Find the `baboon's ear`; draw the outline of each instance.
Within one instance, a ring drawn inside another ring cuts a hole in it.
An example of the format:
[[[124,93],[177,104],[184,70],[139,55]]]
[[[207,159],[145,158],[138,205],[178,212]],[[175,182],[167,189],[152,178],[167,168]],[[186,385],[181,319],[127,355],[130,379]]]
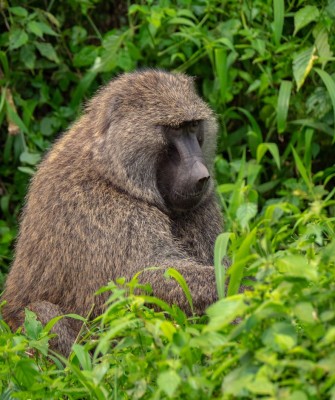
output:
[[[103,108],[95,111],[95,116],[100,134],[105,134],[108,130],[113,120],[117,118],[119,119],[122,114],[119,110],[122,104],[122,98],[116,96],[108,101],[108,104],[105,104]]]
[[[111,113],[117,112],[120,108],[123,102],[123,101],[120,96],[113,96],[110,103],[110,109]]]

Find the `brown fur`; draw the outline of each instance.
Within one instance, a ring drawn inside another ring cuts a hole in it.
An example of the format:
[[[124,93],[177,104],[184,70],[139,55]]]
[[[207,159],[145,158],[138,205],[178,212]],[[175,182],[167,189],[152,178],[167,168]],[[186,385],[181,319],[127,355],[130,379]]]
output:
[[[182,74],[172,74],[161,71],[149,70],[124,75],[112,81],[97,93],[89,103],[83,116],[56,143],[40,165],[32,181],[23,214],[14,263],[8,277],[3,298],[8,301],[4,309],[4,317],[14,330],[23,323],[23,311],[26,306],[32,309],[43,323],[59,314],[74,313],[86,316],[94,303],[93,317],[102,312],[107,295],[94,296],[95,291],[110,281],[122,276],[130,278],[138,271],[151,266],[161,266],[160,270],[143,272],[140,276],[141,281],[151,283],[155,295],[180,306],[189,313],[188,304],[182,291],[175,281],[163,279],[165,267],[175,267],[183,274],[191,290],[196,311],[200,313],[217,298],[213,266],[213,244],[222,227],[221,216],[214,193],[213,186],[200,206],[194,210],[180,215],[171,215],[157,188],[156,181],[158,159],[166,144],[159,125],[176,125],[184,121],[203,119],[206,125],[206,135],[203,147],[204,158],[208,168],[212,170],[216,140],[216,121],[210,109],[195,93],[193,79]],[[67,355],[78,332],[77,322],[63,318],[54,329],[60,336],[54,347]]]

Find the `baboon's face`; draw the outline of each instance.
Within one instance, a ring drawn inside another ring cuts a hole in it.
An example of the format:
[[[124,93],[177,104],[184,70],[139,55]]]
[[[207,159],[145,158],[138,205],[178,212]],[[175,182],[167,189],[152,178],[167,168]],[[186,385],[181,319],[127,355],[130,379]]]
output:
[[[163,127],[163,133],[166,139],[166,150],[162,156],[158,166],[157,177],[158,188],[168,207],[173,210],[180,211],[184,211],[192,209],[198,206],[208,191],[210,180],[210,175],[203,158],[202,147],[204,140],[204,120],[185,121],[185,122],[176,127]]]

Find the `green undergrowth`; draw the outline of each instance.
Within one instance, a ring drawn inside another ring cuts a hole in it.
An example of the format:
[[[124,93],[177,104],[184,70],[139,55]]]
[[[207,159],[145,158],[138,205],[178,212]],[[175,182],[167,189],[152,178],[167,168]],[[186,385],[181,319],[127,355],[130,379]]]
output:
[[[82,332],[68,360],[48,351],[51,323],[44,328],[30,311],[26,313],[25,333],[11,333],[4,321],[0,321],[0,391],[3,399],[63,399],[166,399],[170,398],[205,399],[217,398],[224,399],[335,399],[335,255],[334,224],[329,211],[333,201],[326,201],[328,195],[317,186],[313,186],[309,206],[301,208],[309,193],[296,190],[297,205],[284,198],[265,206],[259,216],[246,225],[240,221],[234,233],[225,233],[217,239],[216,260],[227,254],[232,258],[228,296],[223,289],[219,301],[208,308],[206,316],[187,318],[181,310],[147,294],[135,295],[136,279],[128,283],[121,279],[101,290],[111,290],[111,296],[105,313],[94,322],[84,322]],[[254,276],[253,290],[236,295],[241,276]],[[217,267],[219,287],[226,278],[219,261]],[[176,279],[182,284],[182,278],[171,270],[166,279]]]
[[[181,310],[147,294],[135,295],[136,281],[126,282],[121,278],[103,289],[112,293],[106,311],[97,321],[85,322],[69,359],[65,359],[47,349],[53,322],[44,327],[27,311],[24,331],[13,333],[0,318],[0,399],[269,399],[312,400],[335,399],[335,347],[334,134],[335,100],[334,60],[335,42],[335,0],[144,0],[137,2],[90,0],[51,1],[33,0],[4,0],[0,5],[0,289],[3,285],[12,258],[19,214],[29,181],[42,156],[52,143],[79,115],[83,104],[97,88],[118,74],[140,68],[155,67],[184,72],[197,77],[196,84],[199,92],[217,114],[219,124],[218,147],[215,162],[217,189],[226,223],[225,232],[217,238],[214,257],[219,301],[208,309],[206,316],[187,318]],[[164,279],[177,279],[189,296],[182,277],[171,268]],[[228,255],[232,266],[226,271],[220,263]],[[246,284],[254,289],[239,295],[240,284]]]

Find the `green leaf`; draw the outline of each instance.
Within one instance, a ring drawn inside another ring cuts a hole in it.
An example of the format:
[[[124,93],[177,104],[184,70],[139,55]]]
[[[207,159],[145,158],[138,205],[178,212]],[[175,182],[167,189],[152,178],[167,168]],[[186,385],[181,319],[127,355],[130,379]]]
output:
[[[94,64],[94,62],[98,55],[98,48],[94,46],[84,46],[79,52],[74,55],[73,64],[73,65],[77,67],[90,66]]]
[[[312,183],[307,173],[307,171],[303,163],[298,154],[292,146],[291,148],[292,152],[294,157],[296,166],[299,172],[307,186],[311,191],[312,189]]]
[[[315,45],[295,55],[293,59],[293,73],[297,86],[297,90],[299,90],[303,84],[308,75],[312,68],[315,60],[318,58],[315,54],[316,49]]]
[[[163,372],[158,375],[157,384],[158,384],[158,388],[166,394],[169,398],[173,398],[174,397],[179,385],[181,384],[181,379],[179,375],[173,370],[168,370],[170,371]]]
[[[9,79],[9,71],[10,73],[9,65],[6,53],[2,51],[0,51],[0,61],[3,69],[4,75],[6,79]]]
[[[240,225],[242,229],[245,229],[248,225],[249,221],[256,216],[258,209],[257,204],[248,202],[239,206],[236,213],[236,218]]]
[[[311,303],[306,302],[303,302],[299,303],[294,307],[294,311],[299,320],[305,323],[312,324],[316,322],[315,312],[313,307]]]
[[[192,27],[196,26],[195,25],[195,23],[191,20],[187,18],[177,17],[175,17],[168,20],[169,25],[170,24],[179,25],[184,25]]]
[[[262,340],[264,345],[276,351],[285,352],[293,348],[297,343],[297,334],[295,330],[292,325],[286,322],[276,322],[271,327],[266,330],[262,336]]]
[[[20,52],[20,59],[28,69],[33,69],[35,65],[36,58],[34,46],[29,44],[28,44],[21,47]]]
[[[257,151],[257,157],[256,159],[259,164],[267,151],[269,151],[271,154],[279,170],[280,168],[280,159],[278,147],[276,143],[263,143],[258,146]]]
[[[333,53],[330,48],[329,42],[329,38],[327,30],[327,28],[323,26],[322,26],[317,29],[314,30],[317,32],[315,40],[315,43],[320,60],[322,63],[322,68],[325,68],[324,67],[328,61],[332,59],[333,55]]]
[[[257,228],[255,228],[249,233],[244,237],[242,242],[239,248],[236,253],[233,264],[230,267],[228,271],[230,276],[229,287],[228,285],[227,295],[230,296],[234,295],[238,292],[244,273],[244,268],[250,254],[251,248],[255,241],[256,240]]]
[[[310,23],[317,20],[320,14],[318,9],[316,6],[308,5],[296,12],[294,16],[294,23],[295,27],[294,31],[294,35],[301,29]]]
[[[27,134],[29,134],[29,132],[27,128],[19,116],[6,99],[6,109],[9,120],[11,121],[19,127],[21,131]]]
[[[92,371],[92,365],[91,358],[89,353],[82,345],[78,344],[73,344],[72,349],[76,355],[83,370],[90,371]]]
[[[16,49],[22,46],[28,42],[28,36],[26,32],[24,30],[20,29],[14,29],[10,31],[9,36],[9,48],[12,50]]]
[[[40,321],[37,320],[37,317],[35,313],[26,308],[25,311],[25,318],[24,325],[25,331],[27,335],[30,339],[39,340],[40,336],[43,331],[43,327]]]
[[[257,147],[263,142],[263,138],[261,129],[257,121],[256,120],[249,111],[244,108],[240,107],[235,108],[247,117],[250,123],[252,130],[248,132],[248,142],[251,153],[253,157],[257,157],[256,156]]]
[[[20,17],[24,17],[24,18],[28,16],[28,12],[25,8],[21,7],[17,6],[19,7],[9,7],[9,9],[10,13],[16,15]]]
[[[18,167],[18,170],[31,176],[33,176],[35,174],[35,170],[31,169],[33,168],[27,167],[20,167],[22,166]]]
[[[220,193],[228,193],[234,191],[234,190],[236,187],[236,185],[232,183],[228,183],[226,184],[222,184],[217,187],[217,191]]]
[[[26,388],[24,389],[30,390],[31,386],[38,380],[39,373],[39,369],[35,363],[32,359],[20,359],[16,364],[14,373],[15,379],[21,387]]]
[[[217,48],[214,50],[215,58],[215,64],[216,74],[218,78],[220,87],[221,102],[225,103],[227,96],[227,85],[228,79],[227,58],[227,50],[223,48]]]
[[[33,21],[32,21],[28,23],[27,27],[31,32],[35,34],[39,37],[42,37],[44,33],[45,34],[55,36],[59,35],[50,27],[50,26],[43,22]]]
[[[335,121],[335,83],[331,76],[325,71],[324,71],[317,68],[315,70],[319,75],[323,81],[326,87],[330,97],[332,104],[334,116],[334,123]]]
[[[227,255],[227,249],[228,243],[233,234],[229,232],[226,232],[219,235],[216,240],[215,244],[214,253],[214,263],[216,282],[218,295],[219,299],[224,298],[225,296],[225,283],[226,267],[223,262],[224,259]]]
[[[275,263],[280,273],[290,278],[290,277],[301,278],[312,281],[316,281],[318,277],[318,273],[316,267],[311,265],[305,257],[300,255],[295,255],[286,255],[276,259]]]
[[[39,162],[41,158],[41,154],[37,153],[29,153],[28,151],[24,151],[26,152],[21,153],[20,157],[20,161],[24,163],[26,163],[30,165],[35,165]]]
[[[206,311],[210,319],[209,323],[204,327],[204,332],[215,331],[221,330],[229,325],[238,317],[242,316],[247,308],[247,306],[243,299],[243,295],[239,294],[238,295],[232,296],[222,299],[218,301],[214,304],[209,307]]]
[[[50,60],[50,61],[54,61],[55,63],[59,63],[59,59],[53,47],[50,43],[44,43],[36,42],[35,44],[41,55],[46,58]]]
[[[291,93],[292,87],[292,82],[283,80],[280,87],[279,92],[277,106],[277,129],[279,133],[283,133],[285,131],[288,111]]]
[[[169,268],[165,271],[164,276],[167,277],[171,277],[176,280],[181,287],[186,297],[191,309],[193,314],[194,307],[193,309],[193,302],[190,290],[184,278],[180,273],[180,272],[173,268]]]
[[[275,44],[278,46],[280,43],[280,41],[282,34],[284,22],[285,7],[284,0],[273,0],[274,16],[274,34]]]

